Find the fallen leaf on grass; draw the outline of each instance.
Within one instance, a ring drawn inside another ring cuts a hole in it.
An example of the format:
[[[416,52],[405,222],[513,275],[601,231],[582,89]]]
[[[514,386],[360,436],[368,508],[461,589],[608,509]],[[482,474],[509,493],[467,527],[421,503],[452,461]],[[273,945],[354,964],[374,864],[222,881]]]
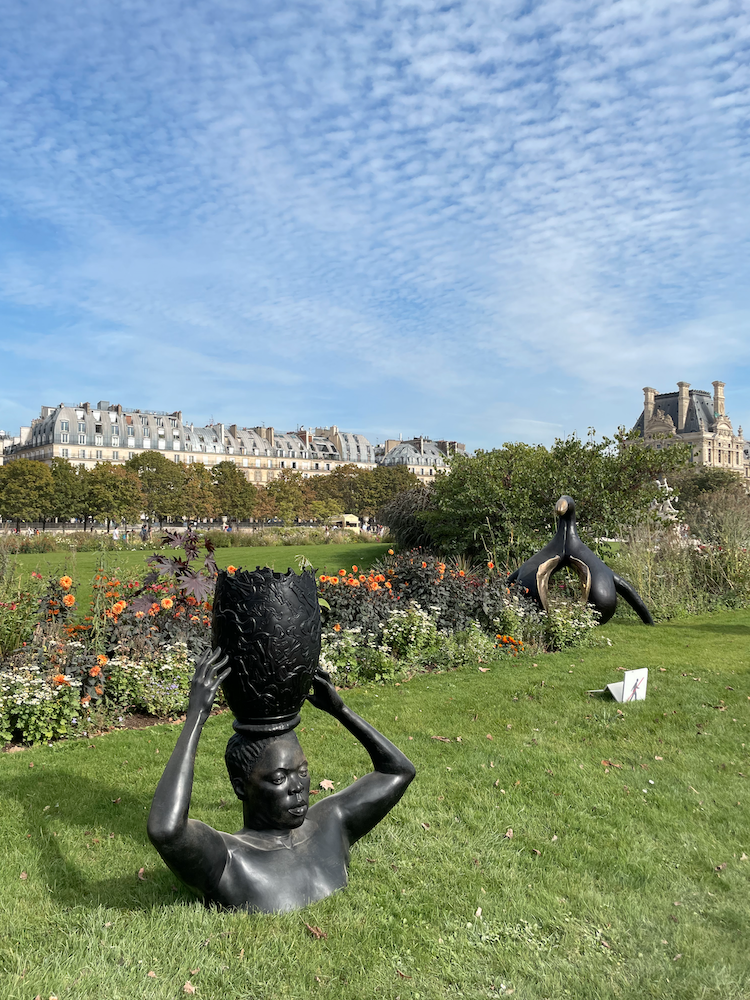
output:
[[[618,769],[622,769],[623,765],[612,762],[608,760],[602,760],[601,762],[602,766],[606,767],[610,767]]]
[[[611,948],[610,944],[604,939],[602,938],[601,937],[600,942],[604,948],[610,949]]]
[[[512,828],[508,828],[503,838],[510,839],[508,840],[513,839],[514,833],[513,829]]]
[[[488,672],[490,668],[483,667],[479,667],[478,670],[481,672]]]
[[[714,870],[718,873],[726,869],[727,867],[727,863],[725,862],[715,866]]]
[[[558,836],[557,835],[553,835],[552,839],[551,837],[552,842],[556,842],[558,840]]]
[[[492,741],[493,739],[493,738],[492,734],[487,734],[486,737],[487,739]],[[509,726],[508,728],[510,728]]]
[[[399,977],[403,978],[404,979],[411,979],[412,977],[402,972],[400,971],[402,970],[397,969],[396,971]]]
[[[426,831],[430,829],[430,824],[428,823],[423,823],[425,822],[421,823],[422,828]]]
[[[186,981],[183,987],[183,992],[187,994],[196,994],[196,987],[189,982],[191,981]]]
[[[145,869],[143,867],[139,869],[138,874],[137,876],[139,880],[144,881],[146,880],[144,874]]]
[[[657,761],[662,761],[664,757],[656,755],[654,759]]]
[[[748,855],[743,852],[740,858],[740,861],[743,861],[748,860]]]
[[[445,737],[441,736],[432,736],[431,739],[449,743],[451,742],[450,738]]]
[[[327,933],[317,926],[305,922],[304,924],[306,928],[313,938],[317,940],[322,939],[327,939]]]
[[[534,854],[538,856],[540,856],[541,855],[541,851],[537,849],[531,849]]]
[[[121,801],[121,797],[116,798],[111,800],[113,804],[119,804]]]
[[[26,872],[24,870],[20,875],[20,880],[27,880],[28,876]]]
[[[334,783],[329,779],[324,779],[319,782],[320,789],[329,790],[334,790]]]
[[[666,668],[661,667],[659,668],[658,668],[660,672],[666,672]]]
[[[678,959],[682,958],[682,954],[680,953],[678,953],[678,954],[674,956],[673,961],[677,961]]]
[[[499,787],[500,783],[499,779],[497,779],[494,783],[494,787]]]
[[[319,794],[319,789],[310,789],[310,793],[311,795],[315,795]]]
[[[190,970],[190,974],[193,975],[195,975],[199,973],[199,968],[194,969]]]
[[[151,970],[147,973],[147,977],[152,978],[156,978],[156,974],[155,971]]]

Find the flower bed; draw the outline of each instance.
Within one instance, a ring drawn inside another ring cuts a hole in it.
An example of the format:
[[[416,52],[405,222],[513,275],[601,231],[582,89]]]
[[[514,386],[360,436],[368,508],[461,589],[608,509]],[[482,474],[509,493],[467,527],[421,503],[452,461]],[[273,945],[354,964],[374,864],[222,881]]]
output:
[[[94,577],[88,614],[78,608],[75,581],[67,574],[46,581],[36,572],[27,581],[6,581],[0,593],[0,739],[30,742],[68,737],[108,725],[129,711],[138,711],[160,716],[179,714],[186,708],[194,657],[210,644],[212,594],[216,573],[211,539],[166,533],[163,544],[184,549],[184,555],[152,555],[144,579],[121,579],[101,570]],[[480,569],[450,564],[419,549],[397,555],[392,550],[366,574],[356,567],[317,579],[324,618],[321,663],[340,686],[399,680],[418,670],[500,662],[521,653],[593,642],[594,612],[560,598],[547,615],[537,610],[523,593],[508,587],[491,563]]]

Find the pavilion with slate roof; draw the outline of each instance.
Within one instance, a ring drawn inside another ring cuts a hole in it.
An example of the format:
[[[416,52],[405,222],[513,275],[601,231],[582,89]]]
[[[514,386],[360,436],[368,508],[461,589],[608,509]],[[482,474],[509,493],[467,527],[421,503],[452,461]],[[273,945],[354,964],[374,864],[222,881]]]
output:
[[[657,450],[679,441],[689,443],[692,448],[692,460],[695,464],[724,468],[750,480],[750,457],[740,426],[735,434],[730,420],[725,411],[724,382],[713,381],[713,397],[708,391],[691,389],[688,382],[677,382],[678,392],[659,393],[652,387],[644,387],[644,408],[634,427],[647,446]]]

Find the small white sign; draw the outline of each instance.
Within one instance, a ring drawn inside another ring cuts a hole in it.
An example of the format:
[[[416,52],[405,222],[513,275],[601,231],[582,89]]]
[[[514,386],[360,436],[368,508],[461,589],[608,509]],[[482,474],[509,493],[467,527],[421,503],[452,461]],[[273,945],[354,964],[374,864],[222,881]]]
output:
[[[620,703],[634,701],[645,700],[648,676],[648,668],[640,668],[640,669],[625,671],[622,681],[612,683],[607,685],[605,689],[590,690],[588,694],[603,694],[608,691],[616,701]]]

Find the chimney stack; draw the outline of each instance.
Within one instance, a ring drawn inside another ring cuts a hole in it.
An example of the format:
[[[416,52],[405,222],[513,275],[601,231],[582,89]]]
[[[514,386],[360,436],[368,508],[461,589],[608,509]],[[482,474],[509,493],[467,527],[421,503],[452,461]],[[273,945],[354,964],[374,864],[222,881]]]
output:
[[[686,382],[682,381],[677,383],[679,392],[678,403],[678,411],[677,432],[684,431],[689,403],[689,390],[690,384]]]
[[[656,389],[649,387],[643,387],[644,399],[644,419],[646,422],[653,417],[654,407],[654,401],[656,393]]]
[[[725,408],[724,391],[725,383],[718,381],[714,381],[712,384],[714,388],[714,414],[716,417],[721,416],[725,416]]]

